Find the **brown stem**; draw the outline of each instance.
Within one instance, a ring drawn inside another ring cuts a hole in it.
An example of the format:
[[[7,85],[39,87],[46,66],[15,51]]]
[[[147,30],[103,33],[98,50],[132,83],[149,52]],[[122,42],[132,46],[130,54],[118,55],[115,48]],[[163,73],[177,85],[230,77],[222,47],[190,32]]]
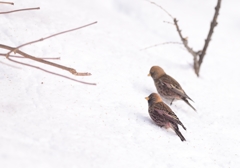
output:
[[[167,21],[162,21],[167,24],[174,25],[174,23]]]
[[[35,7],[37,8],[28,8],[15,10],[4,12],[0,12],[0,14],[6,14],[16,12],[30,10],[37,10],[41,8],[39,7]]]
[[[25,57],[33,60],[39,62],[53,66],[64,70],[68,71],[73,74],[79,76],[87,76],[91,75],[91,74],[87,72],[85,73],[80,73],[75,70],[76,69],[71,68],[58,64],[44,60],[40,58],[35,57],[25,53],[19,50],[16,50],[16,54],[17,53]],[[15,48],[1,44],[0,43],[0,48],[6,49],[12,51],[15,49]],[[5,54],[5,55],[8,60],[9,56],[9,55]]]
[[[140,51],[144,50],[155,47],[160,45],[173,44],[178,44],[182,45],[182,43],[178,42],[163,42],[165,43],[156,44],[142,49]]]
[[[13,62],[23,65],[28,66],[33,68],[38,69],[51,74],[65,78],[79,83],[91,85],[96,85],[96,83],[90,83],[78,80],[68,77],[64,75],[59,74],[54,72],[49,71],[39,67],[25,63],[24,63],[17,61],[14,60],[8,57],[7,59]]]
[[[210,29],[208,33],[207,38],[205,41],[204,46],[200,55],[199,56],[199,66],[198,73],[200,69],[200,67],[201,65],[204,57],[206,53],[206,51],[211,40],[211,37],[214,31],[214,29],[217,25],[217,18],[219,14],[219,12],[221,5],[221,0],[218,0],[217,5],[215,8],[215,11],[213,19],[210,25]]]
[[[173,19],[175,18],[166,10],[161,6],[157,4],[154,2],[147,0],[145,0],[155,5],[160,8]]]
[[[176,27],[178,33],[182,42],[189,53],[190,53],[194,56],[197,56],[197,52],[195,51],[190,47],[189,47],[187,38],[184,38],[179,27],[178,22],[176,18],[174,18],[174,23]]]
[[[194,69],[197,76],[199,76],[199,73],[200,67],[202,63],[204,57],[206,53],[207,48],[210,42],[213,31],[217,24],[217,17],[218,17],[221,4],[221,0],[218,0],[217,6],[215,8],[215,13],[213,19],[211,23],[210,29],[206,40],[205,41],[203,49],[199,51],[195,51],[190,47],[189,47],[187,38],[184,38],[179,27],[177,19],[173,17],[170,13],[159,5],[153,2],[146,0],[149,2],[159,7],[173,19],[175,27],[176,27],[178,33],[181,40],[184,45],[184,46],[187,50],[187,51],[193,55],[194,65]]]
[[[13,53],[17,52],[15,51],[22,47],[30,44],[36,43],[42,41],[43,41],[52,37],[67,33],[73,31],[83,28],[84,28],[97,23],[97,21],[94,22],[83,26],[82,26],[72,29],[61,32],[48,36],[44,38],[41,38],[41,39],[26,43],[21,45],[17,47],[12,51],[9,52],[9,55],[11,52],[15,52]]]
[[[14,4],[13,2],[6,2],[0,1],[0,3],[5,4],[15,5]]]
[[[19,48],[20,48],[27,45],[42,41],[49,38],[66,33],[80,29],[94,24],[98,22],[94,22],[83,26],[68,30],[58,33],[54,34],[44,38],[41,38],[41,39],[26,43],[15,48],[14,48],[4,45],[2,45],[1,43],[0,48],[4,48],[10,50],[6,55],[7,59],[12,52],[17,53],[26,57],[33,60],[46,64],[60,68],[66,70],[75,75],[80,76],[88,76],[92,74],[87,72],[83,73],[77,72],[75,69],[67,67],[54,63],[41,59],[34,57],[20,51],[19,53]]]
[[[36,57],[36,58],[48,60],[48,59],[53,60],[60,60],[60,57]],[[18,58],[25,58],[27,57],[13,55],[9,55],[9,57]],[[0,56],[5,57],[6,57],[6,54],[0,53]]]

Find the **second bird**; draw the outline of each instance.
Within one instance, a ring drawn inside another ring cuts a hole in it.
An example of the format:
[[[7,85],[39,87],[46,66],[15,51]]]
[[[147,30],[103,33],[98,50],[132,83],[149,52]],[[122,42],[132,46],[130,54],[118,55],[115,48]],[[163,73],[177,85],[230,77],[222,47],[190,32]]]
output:
[[[191,105],[187,99],[193,101],[185,92],[182,88],[180,84],[173,78],[165,73],[165,72],[161,67],[157,66],[152,66],[150,70],[150,72],[148,76],[150,76],[153,78],[156,88],[158,92],[161,96],[162,97],[166,99],[170,99],[171,101],[171,105],[174,100],[178,100],[180,99],[187,103],[190,107],[196,111],[196,109]]]
[[[148,100],[148,104],[149,108],[148,110],[149,114],[152,119],[158,126],[168,128],[172,128],[177,135],[179,136],[182,141],[184,141],[186,140],[183,136],[179,130],[178,125],[178,124],[180,125],[186,130],[185,126],[182,123],[179,119],[171,109],[171,108],[164,103],[161,98],[157,93],[153,93],[144,99]]]

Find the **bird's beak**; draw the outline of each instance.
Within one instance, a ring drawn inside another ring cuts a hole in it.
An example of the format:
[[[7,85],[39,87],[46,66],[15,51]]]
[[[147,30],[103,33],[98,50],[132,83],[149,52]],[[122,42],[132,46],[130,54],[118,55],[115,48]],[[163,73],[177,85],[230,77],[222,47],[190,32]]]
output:
[[[148,75],[149,76],[151,76],[150,72]]]
[[[146,100],[149,100],[149,97],[145,97]]]

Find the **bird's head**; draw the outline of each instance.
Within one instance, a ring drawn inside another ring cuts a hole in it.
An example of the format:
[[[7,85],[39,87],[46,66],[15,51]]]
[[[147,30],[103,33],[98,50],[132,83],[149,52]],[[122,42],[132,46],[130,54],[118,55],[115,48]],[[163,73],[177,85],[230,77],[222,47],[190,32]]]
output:
[[[157,66],[152,66],[148,75],[149,77],[150,75],[153,79],[157,79],[166,74],[165,72],[161,67]]]
[[[147,102],[150,104],[151,104],[159,102],[162,102],[162,100],[160,96],[158,95],[160,94],[154,93],[151,94],[147,97],[144,98],[149,101]]]

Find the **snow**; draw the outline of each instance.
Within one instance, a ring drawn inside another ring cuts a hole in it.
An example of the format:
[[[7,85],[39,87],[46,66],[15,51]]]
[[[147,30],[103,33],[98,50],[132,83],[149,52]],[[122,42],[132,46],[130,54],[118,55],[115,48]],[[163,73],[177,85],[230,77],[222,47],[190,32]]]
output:
[[[13,6],[0,4],[0,11],[5,11],[30,7],[41,7],[39,11],[27,11],[1,15],[1,44],[15,46],[59,32],[93,22],[98,21],[95,25],[24,47],[20,50],[33,55],[41,57],[62,57],[54,62],[74,68],[80,72],[90,72],[93,76],[85,77],[76,77],[65,71],[24,59],[17,60],[33,64],[76,79],[88,82],[96,82],[96,86],[81,84],[28,67],[10,62],[3,56],[0,60],[1,101],[0,120],[0,168],[30,168],[98,167],[184,167],[239,167],[240,138],[238,129],[240,125],[240,109],[238,105],[240,68],[239,63],[240,26],[238,9],[240,2],[236,0],[223,1],[218,22],[200,72],[201,77],[197,78],[192,68],[192,57],[181,45],[173,44],[163,45],[145,50],[141,50],[152,45],[171,41],[180,42],[179,38],[174,26],[162,22],[171,21],[170,17],[159,8],[144,0],[105,0],[104,3],[96,0],[74,0],[70,1],[64,0],[40,1],[22,0]],[[187,131],[180,129],[187,141],[183,142],[170,130],[161,129],[152,122],[148,114],[148,104],[144,98],[156,90],[151,77],[147,76],[152,65],[158,65],[164,68],[166,72],[178,80],[187,93],[194,101],[193,106],[197,108],[197,113],[181,101],[174,102],[171,107],[186,127]],[[170,1],[154,0],[179,20],[179,24],[184,36],[188,36],[190,46],[196,50],[201,49],[207,34],[217,0],[192,1],[188,0],[174,0]],[[1,53],[6,51],[1,49]]]

